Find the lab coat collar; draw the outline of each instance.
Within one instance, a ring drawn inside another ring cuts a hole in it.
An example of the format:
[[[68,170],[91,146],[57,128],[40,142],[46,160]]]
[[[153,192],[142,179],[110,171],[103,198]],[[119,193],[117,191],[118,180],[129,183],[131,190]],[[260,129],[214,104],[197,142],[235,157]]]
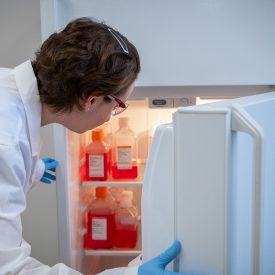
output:
[[[40,138],[41,116],[41,106],[40,99],[38,91],[37,80],[34,73],[30,60],[25,62],[14,68],[16,84],[24,106],[26,114],[29,133],[30,142],[31,144],[32,156],[39,155],[40,147]]]

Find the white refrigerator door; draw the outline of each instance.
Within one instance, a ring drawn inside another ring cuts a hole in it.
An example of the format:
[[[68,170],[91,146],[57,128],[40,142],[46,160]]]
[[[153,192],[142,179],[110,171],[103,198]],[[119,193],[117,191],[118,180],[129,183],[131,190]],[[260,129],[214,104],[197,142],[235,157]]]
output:
[[[155,134],[147,165],[144,182],[142,202],[142,210],[143,226],[142,230],[143,244],[143,261],[147,260],[162,252],[175,239],[179,239],[182,244],[182,251],[176,263],[169,268],[182,272],[224,275],[266,275],[275,274],[275,263],[272,257],[275,253],[275,216],[273,212],[275,208],[275,178],[273,166],[275,162],[275,123],[271,123],[275,116],[275,93],[265,94],[210,104],[179,109],[175,114],[173,124],[160,126]]]
[[[81,140],[80,135],[67,130],[61,125],[54,125],[55,151],[55,156],[59,162],[59,166],[57,170],[57,194],[58,216],[58,229],[59,251],[60,261],[73,268],[80,270],[83,252],[82,245],[81,219],[79,210],[81,206],[79,201],[80,195],[79,173],[80,157]]]
[[[229,250],[227,239],[229,224],[228,222],[230,213],[228,213],[230,200],[229,195],[229,182],[228,177],[230,153],[230,110],[227,108],[217,108],[215,109],[194,107],[190,109],[181,109],[174,115],[175,147],[175,194],[176,238],[182,241],[182,252],[180,256],[179,266],[180,272],[192,272],[212,274],[228,274]]]
[[[142,258],[144,262],[156,256],[166,249],[173,241],[175,237],[174,234],[175,223],[174,216],[174,206],[172,202],[174,201],[174,145],[173,124],[165,124],[158,127],[155,133],[152,144],[145,172],[142,194]],[[173,270],[172,265],[168,269]]]
[[[271,93],[197,107],[181,109],[175,114],[174,128],[175,134],[175,212],[176,230],[175,237],[182,241],[183,251],[180,256],[179,267],[180,272],[197,272],[213,274],[260,275],[275,274],[275,262],[271,259],[275,251],[275,238],[273,233],[275,229],[274,215],[271,214],[275,206],[273,198],[275,194],[273,166],[275,151],[275,126],[272,122],[275,115],[275,93]]]
[[[275,263],[273,255],[275,254],[275,215],[274,217],[275,202],[274,198],[275,194],[275,176],[274,172],[275,154],[275,125],[274,121],[275,113],[275,93],[265,94],[241,99],[238,103],[237,107],[233,105],[233,109],[237,108],[253,120],[254,120],[254,125],[258,125],[262,137],[262,145],[257,141],[259,137],[254,138],[254,143],[249,146],[245,138],[242,134],[236,134],[234,141],[236,146],[235,155],[233,159],[234,166],[233,181],[235,193],[232,194],[232,199],[237,207],[232,212],[233,221],[239,225],[232,232],[232,242],[237,244],[232,249],[232,274],[249,274],[243,272],[241,259],[242,247],[246,245],[243,240],[247,236],[245,231],[243,230],[246,218],[246,212],[240,212],[240,210],[244,211],[246,207],[242,207],[244,200],[242,199],[249,190],[249,180],[245,180],[244,174],[249,179],[254,176],[256,185],[250,185],[251,199],[255,206],[254,221],[257,222],[254,227],[255,232],[253,233],[256,247],[254,258],[258,253],[258,259],[253,259],[254,269],[258,270],[258,274],[265,275],[275,274]],[[247,159],[251,156],[252,152],[256,153],[254,163],[248,163]],[[251,166],[254,171],[249,173]],[[256,244],[257,236],[259,236],[259,240]],[[262,163],[257,164],[258,160]],[[258,263],[258,267],[254,265]],[[246,172],[242,173],[243,169]]]

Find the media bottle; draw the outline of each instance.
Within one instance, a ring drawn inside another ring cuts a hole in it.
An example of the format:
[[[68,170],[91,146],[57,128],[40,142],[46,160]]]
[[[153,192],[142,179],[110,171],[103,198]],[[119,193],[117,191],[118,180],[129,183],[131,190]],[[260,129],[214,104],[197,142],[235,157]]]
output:
[[[131,198],[130,196],[122,195],[121,198],[119,206],[116,213],[116,231],[114,245],[118,248],[133,248],[136,246],[137,240],[137,217],[136,212],[133,207]]]
[[[108,147],[103,140],[104,138],[104,134],[103,129],[99,129],[92,131],[91,136],[92,142],[87,146],[86,151],[86,176],[87,180],[102,181],[106,181],[108,177],[110,168],[109,149]]]
[[[125,197],[131,201],[131,205],[130,209],[133,214],[137,217],[138,217],[138,210],[136,206],[133,202],[133,191],[127,190],[123,190],[121,193],[120,199],[123,199]]]
[[[115,179],[132,179],[137,178],[138,174],[137,157],[137,138],[135,134],[129,127],[128,118],[122,116],[119,120],[119,127],[118,131],[114,134],[113,141],[112,164],[112,177]]]
[[[87,249],[107,249],[112,248],[114,244],[115,230],[115,215],[113,205],[108,197],[108,191],[107,187],[96,187],[96,192],[95,196],[96,196],[95,200],[90,204],[88,208],[87,223],[87,232],[84,236],[84,247]]]

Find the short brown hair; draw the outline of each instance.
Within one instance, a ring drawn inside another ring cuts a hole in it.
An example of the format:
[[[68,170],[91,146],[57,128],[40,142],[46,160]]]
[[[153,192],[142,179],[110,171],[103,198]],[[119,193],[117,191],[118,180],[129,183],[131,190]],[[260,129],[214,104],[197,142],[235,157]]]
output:
[[[32,63],[38,83],[39,93],[41,102],[51,106],[56,112],[69,111],[75,106],[81,109],[80,100],[92,95],[97,96],[103,96],[123,93],[136,78],[140,70],[140,62],[138,52],[134,45],[127,40],[123,35],[111,28],[112,31],[126,43],[129,53],[124,52],[114,35],[109,31],[110,27],[103,23],[85,17],[71,21],[60,33],[54,33],[43,43],[41,47],[36,53],[36,58]]]

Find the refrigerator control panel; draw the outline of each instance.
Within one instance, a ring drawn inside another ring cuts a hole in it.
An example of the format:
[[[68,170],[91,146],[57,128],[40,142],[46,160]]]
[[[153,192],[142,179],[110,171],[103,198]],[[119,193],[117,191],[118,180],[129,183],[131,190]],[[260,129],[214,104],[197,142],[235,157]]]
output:
[[[152,108],[176,108],[182,106],[180,107],[195,105],[196,103],[196,97],[186,97],[182,98],[149,98],[149,107]]]

